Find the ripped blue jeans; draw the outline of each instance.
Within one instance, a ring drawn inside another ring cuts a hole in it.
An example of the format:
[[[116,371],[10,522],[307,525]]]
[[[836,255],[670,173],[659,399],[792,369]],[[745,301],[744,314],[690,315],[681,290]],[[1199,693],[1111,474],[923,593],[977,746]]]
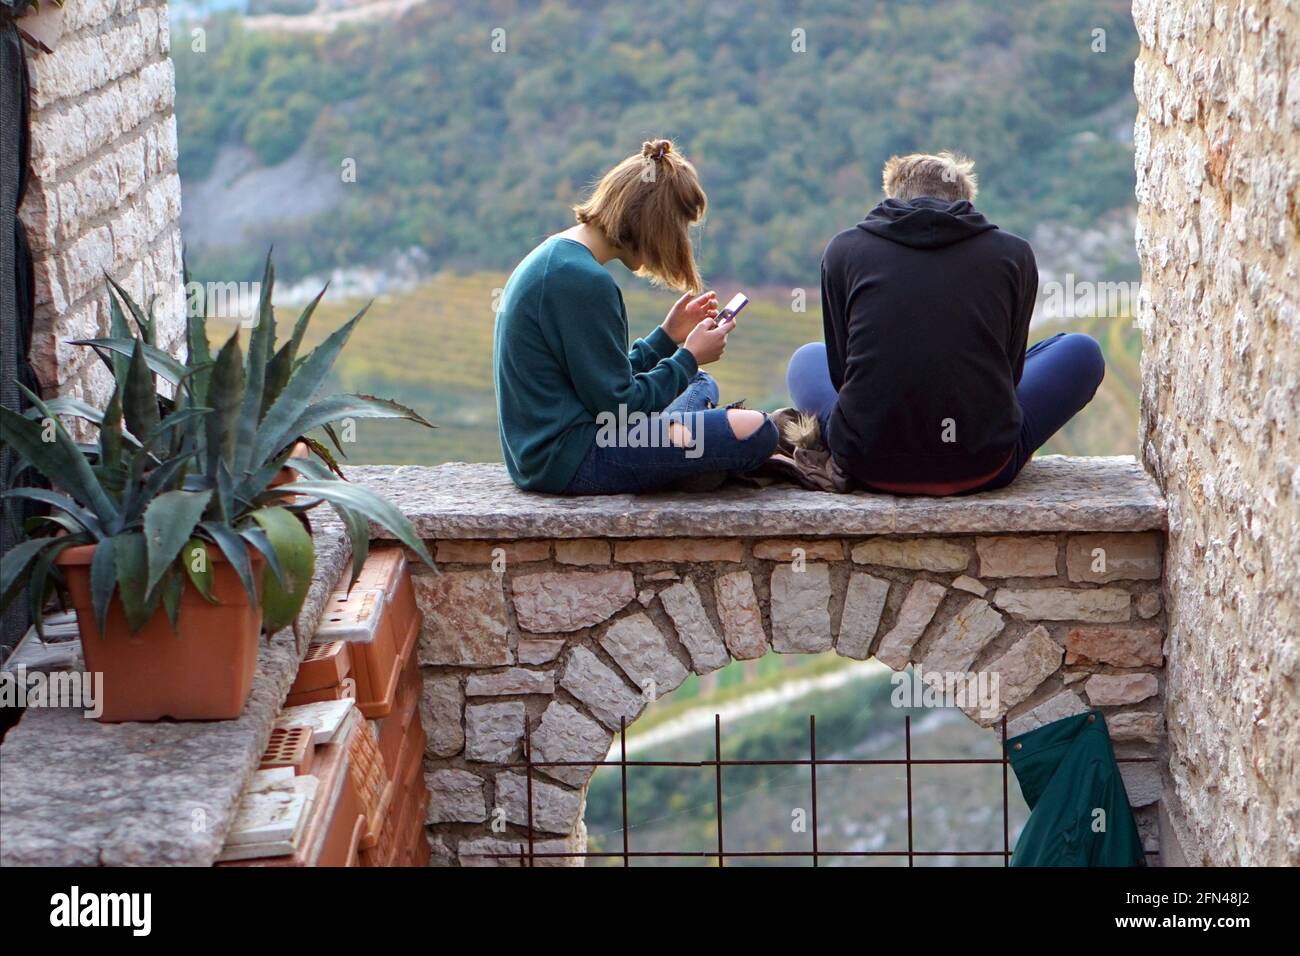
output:
[[[677,482],[700,474],[749,471],[759,467],[774,451],[778,437],[776,427],[770,418],[748,438],[737,439],[727,418],[727,409],[717,407],[719,388],[711,376],[700,370],[684,390],[663,412],[651,417],[648,430],[657,436],[647,443],[645,436],[627,441],[607,441],[598,432],[597,441],[580,466],[563,493],[571,495],[598,495],[651,492],[669,489]],[[690,432],[690,440],[680,447],[662,439],[668,422],[679,422]]]

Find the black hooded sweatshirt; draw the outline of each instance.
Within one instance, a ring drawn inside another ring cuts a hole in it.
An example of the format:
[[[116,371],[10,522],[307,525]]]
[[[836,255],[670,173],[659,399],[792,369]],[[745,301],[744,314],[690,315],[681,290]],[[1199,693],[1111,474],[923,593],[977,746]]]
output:
[[[838,464],[861,484],[962,482],[995,472],[1008,460],[1021,431],[1021,414],[1014,392],[1023,371],[1027,335],[1038,283],[1035,259],[1028,243],[991,223],[970,204],[922,197],[907,201],[887,199],[856,226],[833,237],[822,260],[822,308],[830,376],[839,396],[828,425],[827,443]]]

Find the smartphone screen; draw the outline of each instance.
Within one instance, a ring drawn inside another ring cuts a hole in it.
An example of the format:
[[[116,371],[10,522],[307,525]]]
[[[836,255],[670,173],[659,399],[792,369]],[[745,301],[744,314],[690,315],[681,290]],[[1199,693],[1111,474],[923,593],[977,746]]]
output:
[[[748,297],[741,293],[737,293],[720,312],[717,317],[717,321],[718,325],[723,325],[729,322],[734,322],[737,316],[749,302]]]

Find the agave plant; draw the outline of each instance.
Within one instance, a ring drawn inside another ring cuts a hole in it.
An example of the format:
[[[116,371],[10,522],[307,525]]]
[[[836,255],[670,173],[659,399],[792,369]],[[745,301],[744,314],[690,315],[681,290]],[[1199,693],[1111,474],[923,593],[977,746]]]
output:
[[[185,579],[212,601],[208,548],[216,547],[230,563],[253,602],[259,600],[250,548],[266,560],[262,586],[263,627],[269,634],[295,621],[314,571],[314,550],[304,514],[324,501],[339,515],[352,543],[354,583],[368,554],[368,520],[382,526],[432,567],[430,556],[408,520],[380,495],[342,480],[333,459],[291,458],[294,443],[305,439],[319,454],[324,448],[303,435],[346,418],[402,418],[433,427],[413,410],[389,401],[355,394],[315,398],[365,308],[305,356],[297,354],[319,296],[301,314],[288,341],[277,349],[272,306],[273,269],[269,255],[246,359],[236,330],[213,357],[208,340],[206,307],[187,319],[187,361],[181,362],[156,346],[152,307],[143,311],[117,283],[109,279],[110,337],[77,342],[94,349],[114,373],[115,389],[103,412],[71,398],[47,401],[24,389],[32,407],[26,416],[0,406],[5,442],[58,489],[14,488],[2,494],[39,501],[54,510],[28,521],[28,538],[0,559],[0,608],[26,588],[36,626],[61,551],[78,544],[96,544],[90,575],[94,611],[101,635],[113,593],[119,596],[130,630],[137,631],[162,606],[176,627]],[[58,416],[84,418],[98,430],[98,442],[79,446]],[[273,479],[286,464],[302,475],[299,480],[272,488]]]

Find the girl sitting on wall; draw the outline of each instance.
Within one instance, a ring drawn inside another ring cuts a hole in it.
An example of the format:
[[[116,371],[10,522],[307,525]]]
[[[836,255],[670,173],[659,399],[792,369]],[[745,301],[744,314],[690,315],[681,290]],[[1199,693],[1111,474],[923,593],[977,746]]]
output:
[[[761,411],[718,407],[718,385],[700,367],[719,360],[735,322],[718,325],[716,294],[694,294],[702,287],[688,231],[703,216],[708,203],[693,166],[665,139],[650,141],[603,176],[588,200],[575,207],[576,225],[543,241],[515,268],[504,289],[494,335],[494,373],[500,434],[507,470],[523,489],[577,495],[653,492],[699,476],[754,470],[770,456],[777,442],[776,427]],[[614,259],[651,281],[683,292],[660,326],[628,347],[628,320],[621,292],[604,265]]]

